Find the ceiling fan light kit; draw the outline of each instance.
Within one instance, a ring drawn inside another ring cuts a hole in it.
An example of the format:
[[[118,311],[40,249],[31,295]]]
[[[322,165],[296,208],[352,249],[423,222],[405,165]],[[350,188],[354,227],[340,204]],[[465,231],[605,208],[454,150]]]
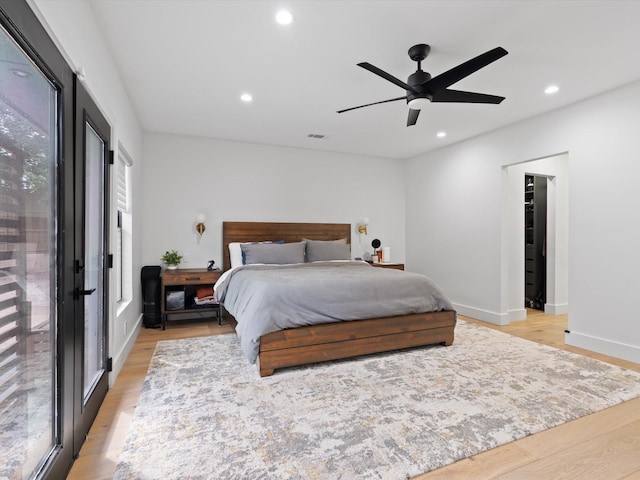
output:
[[[408,101],[408,105],[410,109],[417,110],[421,110],[422,108],[426,108],[426,107],[430,102],[431,101],[427,98],[423,98],[417,97]]]
[[[337,113],[342,113],[352,110],[378,104],[402,100],[406,100],[409,107],[407,126],[415,125],[420,111],[431,102],[498,104],[503,101],[504,97],[486,94],[449,89],[448,87],[495,61],[508,54],[504,48],[497,47],[455,67],[433,78],[429,73],[422,70],[421,63],[428,55],[430,51],[430,46],[425,44],[418,44],[410,48],[408,52],[410,58],[418,63],[416,72],[409,76],[406,83],[367,62],[358,63],[359,66],[406,90],[406,96],[385,100],[338,111]]]

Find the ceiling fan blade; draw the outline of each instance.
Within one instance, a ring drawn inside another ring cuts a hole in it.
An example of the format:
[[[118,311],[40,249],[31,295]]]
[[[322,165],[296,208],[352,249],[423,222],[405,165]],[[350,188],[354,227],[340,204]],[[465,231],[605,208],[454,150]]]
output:
[[[500,104],[505,98],[505,97],[479,93],[447,89],[446,89],[433,96],[431,102],[448,102],[471,103]]]
[[[357,65],[385,79],[406,90],[415,91],[411,86],[373,65],[372,65],[367,62],[357,63]]]
[[[503,47],[497,47],[455,67],[433,78],[424,85],[431,93],[435,94],[482,68],[508,54],[508,53]]]
[[[416,124],[420,111],[420,110],[409,109],[409,112],[407,122],[407,126],[412,126]]]
[[[337,113],[343,113],[352,110],[369,106],[396,101],[401,100],[406,100],[406,96],[402,97],[399,97],[391,99],[381,101],[363,105],[358,106],[345,109],[337,111]]]

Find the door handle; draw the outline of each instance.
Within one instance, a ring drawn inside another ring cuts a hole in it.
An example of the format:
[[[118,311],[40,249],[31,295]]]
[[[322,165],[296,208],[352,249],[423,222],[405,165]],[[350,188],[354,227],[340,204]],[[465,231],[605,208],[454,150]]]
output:
[[[90,295],[97,290],[94,288],[86,290],[82,290],[78,288],[75,289],[75,293],[74,295],[75,299],[79,299],[81,295],[82,296],[86,296]]]

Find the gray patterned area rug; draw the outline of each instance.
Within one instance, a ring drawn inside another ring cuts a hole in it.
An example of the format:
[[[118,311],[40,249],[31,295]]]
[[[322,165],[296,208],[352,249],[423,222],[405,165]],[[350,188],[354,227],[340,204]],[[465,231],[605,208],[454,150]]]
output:
[[[406,479],[633,398],[640,396],[640,374],[575,354],[530,342],[481,326],[459,321],[453,346],[434,346],[278,371],[271,377],[260,378],[254,365],[249,365],[243,356],[235,334],[159,342],[149,368],[136,411],[116,471],[115,479]]]

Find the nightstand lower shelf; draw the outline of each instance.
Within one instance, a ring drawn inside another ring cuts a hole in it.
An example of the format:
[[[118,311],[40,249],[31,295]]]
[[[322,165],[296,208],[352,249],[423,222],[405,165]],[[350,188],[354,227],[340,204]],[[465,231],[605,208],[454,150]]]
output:
[[[162,274],[161,299],[162,307],[162,330],[166,328],[169,315],[177,314],[186,315],[199,315],[207,313],[213,314],[217,317],[219,326],[221,325],[222,309],[220,304],[213,304],[197,305],[196,300],[198,294],[204,292],[207,298],[213,295],[213,286],[221,275],[221,271],[211,271],[204,269],[177,269],[173,270],[165,270]]]

